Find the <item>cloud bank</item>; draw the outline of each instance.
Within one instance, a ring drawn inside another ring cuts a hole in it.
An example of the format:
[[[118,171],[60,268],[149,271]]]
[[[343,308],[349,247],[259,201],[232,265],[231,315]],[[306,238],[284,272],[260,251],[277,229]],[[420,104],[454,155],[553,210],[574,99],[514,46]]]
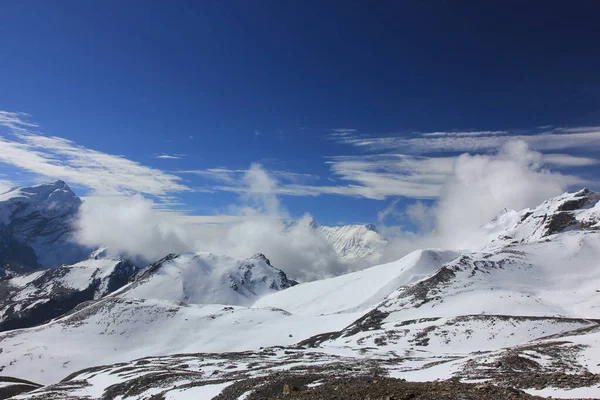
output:
[[[366,259],[355,263],[344,263],[339,259],[331,245],[320,232],[310,227],[308,215],[292,226],[284,222],[290,216],[277,195],[278,181],[258,164],[253,164],[244,174],[239,202],[229,207],[231,214],[237,216],[227,223],[216,225],[194,223],[172,213],[157,210],[152,202],[139,196],[123,198],[95,197],[85,201],[78,220],[79,238],[83,244],[94,246],[105,246],[121,253],[155,259],[171,252],[194,251],[207,251],[244,258],[258,252],[266,254],[278,268],[282,269],[293,278],[306,281],[337,275],[372,265]],[[532,151],[524,141],[507,142],[495,155],[460,155],[453,163],[443,182],[439,200],[431,205],[417,202],[401,211],[403,216],[422,229],[420,234],[405,232],[397,227],[382,226],[382,232],[388,236],[389,244],[381,255],[381,261],[393,261],[415,249],[425,247],[448,248],[475,248],[482,244],[480,227],[488,222],[505,208],[520,209],[535,206],[548,198],[561,194],[571,185],[582,183],[579,178],[550,171],[543,163],[543,154]],[[393,205],[380,214],[382,222],[387,215],[399,213]]]
[[[418,202],[406,209],[406,218],[422,228],[422,233],[417,235],[390,229],[393,237],[384,258],[388,260],[395,259],[412,249],[428,247],[476,249],[487,241],[480,227],[489,222],[505,208],[517,210],[536,206],[549,198],[562,194],[571,186],[584,184],[580,178],[551,171],[544,163],[544,155],[531,150],[525,141],[508,141],[495,155],[477,155],[463,154],[456,159],[452,172],[445,181],[439,200],[429,207]]]
[[[116,197],[96,196],[85,199],[76,224],[78,242],[88,246],[104,246],[117,253],[152,261],[171,253],[195,251],[207,251],[245,259],[258,252],[268,255],[275,266],[282,269],[296,280],[307,281],[337,275],[359,267],[341,262],[332,247],[318,230],[311,229],[309,222],[311,217],[307,216],[291,226],[285,222],[290,216],[274,192],[277,181],[258,164],[253,164],[243,176],[245,192],[240,195],[239,202],[230,206],[229,210],[232,214],[227,222],[222,224],[199,224],[195,218],[188,219],[181,214],[158,210],[153,202],[140,196]]]

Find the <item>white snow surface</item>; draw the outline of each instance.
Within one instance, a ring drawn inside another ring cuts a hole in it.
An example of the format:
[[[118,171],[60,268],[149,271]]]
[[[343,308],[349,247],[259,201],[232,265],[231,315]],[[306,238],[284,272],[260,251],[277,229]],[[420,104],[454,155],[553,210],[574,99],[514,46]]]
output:
[[[325,330],[341,329],[360,315],[354,314],[322,317],[291,315],[281,310],[267,308],[263,309],[217,305],[195,305],[183,306],[173,302],[162,300],[124,299],[107,297],[92,305],[70,315],[39,327],[0,333],[3,351],[0,355],[0,365],[4,366],[3,375],[27,378],[35,382],[46,384],[56,382],[73,372],[95,365],[126,361],[151,355],[165,355],[181,353],[242,351],[275,345],[289,345]]]

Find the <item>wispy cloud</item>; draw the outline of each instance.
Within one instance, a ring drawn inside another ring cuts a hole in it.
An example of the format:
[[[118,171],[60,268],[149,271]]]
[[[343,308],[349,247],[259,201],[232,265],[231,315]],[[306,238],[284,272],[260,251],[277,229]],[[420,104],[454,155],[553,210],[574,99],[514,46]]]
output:
[[[359,132],[358,131],[357,129],[345,128],[336,128],[331,130],[333,131],[331,132],[338,133],[347,133],[347,134]]]
[[[124,194],[139,193],[162,197],[166,197],[169,193],[187,191],[188,187],[181,183],[181,178],[157,169],[145,166],[122,156],[109,154],[89,149],[64,138],[52,136],[45,136],[34,131],[39,125],[28,121],[28,114],[1,111],[0,116],[0,127],[7,128],[8,134],[0,136],[0,161],[50,179],[62,179],[68,182],[84,186],[103,194]]]
[[[181,154],[178,154],[174,155],[163,153],[161,154],[156,154],[155,153],[154,158],[159,159],[181,159],[185,156]]]
[[[550,153],[552,154],[542,154],[542,162],[547,165],[551,165],[561,167],[577,167],[597,165],[600,164],[600,159],[593,158],[581,156],[577,156],[566,154]]]
[[[447,132],[434,132],[422,133],[421,136],[428,137],[448,137],[446,136],[455,137],[466,137],[483,136],[498,135],[507,134],[510,132],[504,131],[451,131]]]
[[[211,168],[200,170],[185,170],[177,171],[178,173],[195,175],[214,181],[232,184],[240,183],[249,170],[243,169],[230,169],[222,167],[220,168]],[[269,174],[279,180],[290,183],[298,183],[319,180],[318,176],[311,174],[279,170],[270,170]]]
[[[268,171],[275,183],[269,189],[270,193],[289,196],[307,196],[336,195],[367,198],[378,200],[399,196],[417,199],[435,199],[440,197],[445,183],[453,172],[458,156],[432,157],[401,154],[377,154],[328,157],[326,162],[330,168],[332,179],[327,180],[336,184],[322,185],[314,176],[283,171]],[[231,170],[223,168],[183,171],[195,174],[217,183],[208,185],[206,189],[244,194],[247,190],[247,186],[242,179],[247,170]],[[538,168],[546,166],[554,166],[563,168],[595,165],[600,163],[600,161],[593,158],[559,153],[551,154],[543,154],[536,152],[528,152],[533,158],[529,161]],[[568,175],[566,180],[572,184],[588,184],[588,182],[575,176]]]
[[[330,165],[332,174],[340,183],[336,185],[318,185],[319,176],[278,170],[268,171],[274,182],[268,191],[278,195],[301,196],[338,195],[379,199],[384,199],[389,196],[402,196],[426,199],[438,197],[444,179],[452,172],[453,157],[432,158],[399,154],[386,154],[384,155],[354,156],[341,156],[331,157],[325,162]],[[233,170],[222,168],[213,168],[204,170],[178,171],[182,173],[191,173],[221,184],[207,186],[212,190],[227,191],[241,194],[246,192],[248,187],[243,178],[248,174],[248,170]]]
[[[403,152],[413,154],[424,154],[436,152],[472,152],[497,150],[510,141],[525,141],[531,149],[538,151],[563,151],[569,149],[588,149],[593,148],[600,149],[600,127],[596,126],[591,127],[557,128],[547,131],[529,134],[522,134],[499,131],[492,133],[488,131],[482,131],[475,135],[471,132],[440,132],[422,133],[414,135],[390,136],[342,135],[331,135],[330,138],[340,143],[347,144],[368,152]]]

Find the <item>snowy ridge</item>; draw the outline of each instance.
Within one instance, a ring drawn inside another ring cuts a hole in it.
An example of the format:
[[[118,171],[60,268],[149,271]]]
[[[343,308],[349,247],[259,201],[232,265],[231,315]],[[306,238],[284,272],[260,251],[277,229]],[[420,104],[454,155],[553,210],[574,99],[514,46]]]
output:
[[[221,256],[209,253],[185,253],[177,255],[170,255],[143,270],[135,282],[113,295],[117,296],[131,298],[160,299],[190,304],[206,304],[249,305],[260,297],[292,286],[295,282],[289,280],[284,272],[272,266],[267,258],[262,253],[245,260],[240,260],[225,256]]]

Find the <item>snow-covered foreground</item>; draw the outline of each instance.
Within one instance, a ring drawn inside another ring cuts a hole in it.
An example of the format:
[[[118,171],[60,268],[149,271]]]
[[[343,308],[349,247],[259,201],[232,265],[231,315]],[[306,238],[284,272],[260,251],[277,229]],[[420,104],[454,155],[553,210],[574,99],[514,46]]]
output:
[[[324,331],[341,329],[358,317],[354,314],[324,317],[292,315],[282,310],[266,308],[262,309],[217,305],[183,305],[163,300],[124,299],[109,297],[59,320],[40,327],[8,332],[0,336],[3,351],[0,355],[0,363],[3,367],[2,374],[17,377],[27,377],[32,381],[46,384],[55,382],[78,370],[100,364],[120,362],[150,355],[163,355],[196,352],[225,352],[247,350],[257,350],[261,347],[276,345],[289,345]]]
[[[215,287],[217,298],[222,295],[223,280],[184,279],[184,275],[205,265],[190,263],[197,256],[185,255],[178,261],[162,263],[145,278],[124,287],[121,291],[44,326],[0,334],[2,374],[49,384],[85,367],[120,362],[77,373],[63,383],[36,390],[21,398],[40,399],[53,392],[63,398],[97,398],[108,393],[125,395],[127,399],[143,399],[159,393],[170,399],[215,395],[219,392],[242,390],[241,382],[283,371],[293,374],[381,374],[416,381],[456,378],[504,384],[554,396],[572,396],[597,390],[600,379],[600,229],[599,196],[586,190],[556,198],[532,210],[504,213],[486,226],[486,244],[476,251],[419,250],[397,261],[331,279],[299,285],[262,297],[250,307],[188,304],[207,300],[207,292]]]

